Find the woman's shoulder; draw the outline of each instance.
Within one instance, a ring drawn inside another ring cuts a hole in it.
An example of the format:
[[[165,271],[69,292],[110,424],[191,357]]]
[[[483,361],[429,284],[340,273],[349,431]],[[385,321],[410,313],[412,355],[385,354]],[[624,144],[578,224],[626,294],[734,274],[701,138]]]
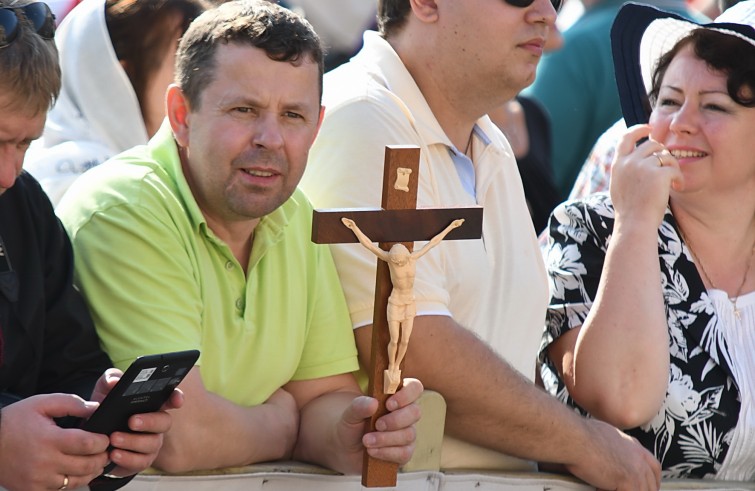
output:
[[[565,201],[558,205],[554,211],[554,215],[560,212],[571,214],[577,213],[585,215],[598,215],[612,219],[614,216],[614,209],[610,195],[606,192],[594,193],[584,197]]]
[[[576,243],[582,245],[589,243],[598,245],[602,248],[606,247],[612,233],[614,224],[614,211],[610,197],[607,193],[597,193],[583,198],[567,201],[562,203],[554,209],[547,227],[543,242],[551,245]]]

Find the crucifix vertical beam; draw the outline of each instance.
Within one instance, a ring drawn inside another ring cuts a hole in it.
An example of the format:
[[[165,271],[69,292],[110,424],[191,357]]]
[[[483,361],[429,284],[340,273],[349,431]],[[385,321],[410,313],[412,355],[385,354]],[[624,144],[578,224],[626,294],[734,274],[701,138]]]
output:
[[[388,252],[394,244],[401,243],[411,252],[415,241],[428,241],[456,219],[464,219],[464,224],[446,235],[445,240],[480,238],[482,231],[482,208],[478,206],[455,208],[440,208],[416,209],[419,175],[419,148],[415,146],[387,146],[385,156],[381,209],[314,210],[311,240],[316,243],[327,244],[359,242],[354,234],[341,221],[342,217],[352,219],[368,237],[378,242],[381,249]],[[393,288],[388,262],[376,259],[377,265],[369,378],[368,395],[378,400],[379,408],[370,421],[370,431],[375,431],[376,420],[386,414],[385,403],[389,395],[384,392],[384,373],[388,366],[388,345],[390,338],[387,315],[388,299]],[[365,450],[362,483],[365,487],[388,487],[396,485],[398,465],[370,457]]]
[[[392,288],[388,263],[378,260],[376,276],[369,376],[368,394],[379,401],[378,409],[370,420],[370,429],[374,430],[377,419],[387,413],[385,403],[389,395],[383,392],[385,370],[389,367],[387,348],[390,338],[387,317],[388,298]],[[406,147],[402,149],[395,148],[386,148],[385,158],[381,206],[383,210],[404,210],[416,208],[419,168],[419,147]],[[395,486],[397,481],[398,464],[372,458],[365,450],[363,465],[362,485],[370,487]],[[384,250],[389,250],[396,242],[379,242],[379,247]],[[402,242],[411,253],[413,249],[413,242]]]

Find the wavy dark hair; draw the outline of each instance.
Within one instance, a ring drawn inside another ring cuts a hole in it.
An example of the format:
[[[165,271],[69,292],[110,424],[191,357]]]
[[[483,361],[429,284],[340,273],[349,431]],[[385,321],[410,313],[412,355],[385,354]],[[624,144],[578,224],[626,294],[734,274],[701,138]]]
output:
[[[322,78],[324,70],[324,50],[320,39],[310,24],[301,16],[279,5],[260,0],[239,0],[225,3],[202,14],[189,28],[179,44],[176,63],[176,80],[194,111],[200,107],[202,91],[212,82],[215,70],[215,54],[218,44],[236,43],[249,45],[264,50],[270,59],[283,62],[299,63],[307,58],[319,66],[319,93],[322,98]]]
[[[745,107],[755,107],[755,46],[738,37],[710,29],[698,28],[683,38],[670,50],[660,58],[652,78],[652,86],[649,95],[650,103],[654,106],[657,100],[663,78],[671,62],[678,53],[688,45],[692,45],[695,55],[702,60],[712,69],[725,74],[727,78],[727,91],[732,100]]]

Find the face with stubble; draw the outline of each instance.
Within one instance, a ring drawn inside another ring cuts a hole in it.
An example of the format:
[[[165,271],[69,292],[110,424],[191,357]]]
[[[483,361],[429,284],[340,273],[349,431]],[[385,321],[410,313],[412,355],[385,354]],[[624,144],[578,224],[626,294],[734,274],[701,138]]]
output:
[[[234,222],[254,223],[280,206],[292,195],[304,172],[309,151],[319,128],[322,113],[319,98],[319,70],[317,65],[306,58],[295,64],[271,60],[264,51],[252,46],[231,43],[217,46],[214,80],[202,91],[199,108],[188,109],[181,130],[173,132],[183,153],[182,162],[184,173],[200,208],[210,223],[220,227],[229,226]],[[184,97],[177,87],[171,87],[168,97]]]

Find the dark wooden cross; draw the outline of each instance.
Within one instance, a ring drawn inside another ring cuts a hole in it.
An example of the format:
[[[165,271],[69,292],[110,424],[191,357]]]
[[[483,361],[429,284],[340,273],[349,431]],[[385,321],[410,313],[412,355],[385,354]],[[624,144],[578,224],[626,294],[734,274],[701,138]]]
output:
[[[382,199],[382,209],[336,209],[314,211],[312,230],[312,241],[320,244],[353,243],[359,242],[353,232],[342,223],[341,218],[351,218],[369,238],[379,243],[380,248],[387,251],[396,243],[403,243],[411,253],[413,249],[413,242],[430,240],[454,220],[464,218],[464,224],[447,235],[444,240],[480,238],[482,233],[482,208],[478,206],[455,208],[432,208],[416,209],[419,169],[419,148],[415,146],[386,146]],[[385,403],[389,395],[383,392],[384,371],[388,366],[387,346],[390,340],[387,318],[388,298],[392,289],[388,264],[384,261],[377,259],[377,267],[368,394],[379,401],[379,409],[370,422],[370,431],[375,431],[375,421],[387,412]],[[388,487],[396,485],[398,465],[372,458],[365,451],[362,484],[367,487]]]

